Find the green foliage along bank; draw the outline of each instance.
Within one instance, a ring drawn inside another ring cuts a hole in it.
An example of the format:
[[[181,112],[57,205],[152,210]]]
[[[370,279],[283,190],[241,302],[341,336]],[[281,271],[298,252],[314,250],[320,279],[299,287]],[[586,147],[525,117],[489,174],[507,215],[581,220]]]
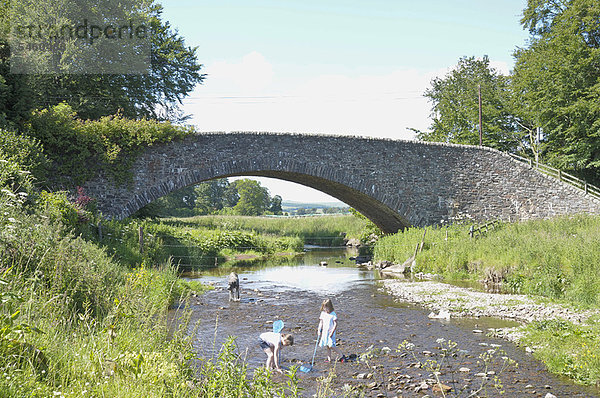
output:
[[[345,238],[359,238],[366,225],[366,220],[349,215],[331,216],[322,217],[280,218],[236,216],[222,215],[212,215],[187,218],[174,218],[164,219],[165,223],[176,226],[198,228],[204,228],[224,230],[254,231],[261,234],[294,237],[300,238],[303,243],[324,246],[338,246],[343,244]]]
[[[120,261],[124,263],[139,263],[143,261],[159,264],[170,261],[176,266],[180,265],[186,268],[194,268],[211,267],[239,257],[250,258],[263,258],[270,255],[279,254],[297,254],[303,250],[303,241],[299,238],[292,236],[268,235],[253,231],[240,230],[233,228],[212,228],[199,226],[180,224],[160,220],[154,221],[129,219],[121,222],[111,221],[104,221],[102,225],[103,237],[100,243]],[[143,229],[144,239],[143,253],[140,252],[139,241],[139,227]],[[92,228],[88,232],[93,235],[97,235],[97,231]]]
[[[142,149],[157,144],[179,139],[193,133],[193,129],[174,125],[170,123],[144,119],[138,120],[127,119],[119,115],[103,117],[96,121],[79,119],[71,107],[64,102],[53,107],[33,112],[25,126],[24,133],[39,142],[50,162],[49,170],[63,178],[68,177],[71,183],[80,184],[103,170],[118,183],[125,183],[130,176],[129,169]]]
[[[468,232],[470,226],[451,226],[447,228],[427,228],[423,250],[416,258],[416,271],[432,272],[451,279],[477,279],[500,280],[509,291],[567,300],[578,305],[591,306],[600,306],[600,216],[579,215],[545,220],[536,220],[510,224],[505,224],[481,237],[471,239]],[[383,237],[375,246],[376,259],[403,262],[413,254],[417,243],[421,241],[424,230],[412,228],[405,232]]]
[[[494,282],[501,281],[505,290],[541,297],[543,301],[556,301],[571,307],[600,310],[600,217],[582,215],[574,217],[561,217],[549,220],[539,220],[503,225],[477,238],[469,238],[469,226],[451,226],[447,228],[427,228],[422,252],[416,256],[416,271],[436,273],[447,279],[473,279]],[[584,324],[576,324],[558,319],[550,319],[523,325],[520,329],[520,344],[535,348],[534,355],[545,363],[549,371],[566,376],[579,383],[597,386],[600,375],[600,317],[596,314]],[[385,236],[376,244],[375,255],[378,260],[390,260],[402,263],[413,254],[416,246],[423,238],[424,229],[411,228],[403,233]]]
[[[239,387],[230,396],[286,396],[285,392],[271,381],[269,373],[259,372],[247,379],[245,364],[226,354],[218,358],[196,358],[189,332],[189,312],[182,308],[169,315],[169,306],[176,301],[183,303],[190,292],[202,293],[204,286],[181,282],[171,264],[119,261],[110,251],[120,252],[110,240],[99,244],[88,227],[94,220],[83,194],[73,203],[63,193],[36,193],[31,172],[26,166],[35,164],[26,154],[36,143],[2,131],[0,138],[0,261],[0,398],[85,397],[192,397],[221,396],[233,383]],[[292,377],[289,382],[292,397],[296,381]],[[202,373],[198,375],[195,363],[202,365]],[[13,147],[2,141],[6,138],[17,145]],[[222,352],[233,352],[229,344]]]

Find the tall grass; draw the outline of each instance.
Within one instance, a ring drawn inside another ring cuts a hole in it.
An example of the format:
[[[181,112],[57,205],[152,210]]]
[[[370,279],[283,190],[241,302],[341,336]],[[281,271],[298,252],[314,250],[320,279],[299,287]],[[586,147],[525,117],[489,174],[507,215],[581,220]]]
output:
[[[240,254],[246,254],[259,257],[279,253],[297,253],[303,250],[303,242],[300,238],[292,236],[278,236],[263,234],[257,232],[231,229],[213,229],[204,226],[194,227],[188,224],[174,224],[167,222],[147,220],[143,221],[133,219],[122,222],[106,221],[103,226],[104,235],[101,242],[123,263],[140,263],[144,261],[151,263],[163,263],[170,259],[176,264],[192,265],[196,267],[214,266],[216,260],[220,264]],[[139,230],[140,226],[144,232],[143,254],[139,251]],[[97,236],[97,231],[92,233]]]
[[[598,216],[579,215],[548,220],[535,220],[519,223],[505,224],[481,237],[470,239],[467,226],[453,226],[441,229],[427,228],[424,249],[417,257],[416,270],[436,273],[452,278],[501,279],[511,291],[544,296],[556,299],[565,299],[580,305],[595,306],[600,304],[600,220]],[[411,228],[404,232],[382,238],[375,247],[375,257],[380,260],[403,262],[414,253],[415,247],[423,237],[423,229]]]
[[[178,312],[175,320],[168,316],[168,307],[176,300],[183,301],[192,288],[200,293],[203,288],[179,281],[175,268],[167,264],[150,266],[140,262],[125,265],[107,253],[107,247],[99,247],[94,241],[76,237],[58,221],[54,221],[37,207],[24,207],[24,200],[5,188],[0,193],[0,282],[0,398],[39,397],[188,397],[223,396],[223,387],[207,381],[227,377],[246,383],[246,376],[239,371],[245,365],[229,356],[220,361],[203,360],[205,372],[200,376],[196,371],[197,359],[188,330],[189,312],[184,309]],[[253,396],[247,391],[258,391],[264,396],[284,396],[279,386],[271,381],[268,374],[259,374],[247,389],[226,394],[232,397]],[[289,391],[295,391],[295,380],[289,379]]]
[[[319,217],[278,218],[216,215],[210,216],[200,216],[189,218],[171,218],[163,220],[167,224],[175,226],[197,228],[201,227],[220,230],[232,230],[253,231],[258,233],[302,238],[305,243],[326,246],[342,245],[345,236],[349,238],[358,238],[365,226],[365,221],[350,215]]]

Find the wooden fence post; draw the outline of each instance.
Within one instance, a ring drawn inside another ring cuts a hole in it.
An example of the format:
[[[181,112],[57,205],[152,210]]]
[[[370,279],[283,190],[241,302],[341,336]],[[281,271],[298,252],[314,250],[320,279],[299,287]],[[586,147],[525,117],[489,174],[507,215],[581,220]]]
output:
[[[559,181],[562,181],[562,171],[560,170],[558,170],[558,177]]]
[[[140,254],[143,254],[144,250],[144,241],[143,228],[141,225],[139,228],[139,242]]]

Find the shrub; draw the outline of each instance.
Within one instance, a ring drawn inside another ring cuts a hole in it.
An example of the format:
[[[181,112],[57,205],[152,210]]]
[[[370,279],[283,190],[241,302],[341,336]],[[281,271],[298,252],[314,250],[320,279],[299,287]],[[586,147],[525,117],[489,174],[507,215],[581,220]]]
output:
[[[153,120],[131,120],[118,115],[102,118],[96,121],[84,121],[76,118],[76,114],[68,104],[62,103],[50,108],[33,112],[25,130],[27,134],[40,142],[51,161],[55,172],[70,183],[81,184],[102,170],[119,183],[125,183],[130,176],[128,171],[137,156],[143,149],[158,143],[162,143],[181,138],[193,133],[193,129],[174,125],[168,122],[160,122]]]

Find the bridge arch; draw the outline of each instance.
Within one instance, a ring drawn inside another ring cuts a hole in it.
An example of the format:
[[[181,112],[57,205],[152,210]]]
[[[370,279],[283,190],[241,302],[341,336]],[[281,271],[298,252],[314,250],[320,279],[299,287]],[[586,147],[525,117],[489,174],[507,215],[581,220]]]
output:
[[[121,218],[132,214],[144,206],[169,193],[185,187],[214,179],[241,176],[268,177],[297,183],[318,190],[338,199],[352,207],[368,218],[384,231],[394,232],[410,226],[410,222],[402,217],[394,210],[373,196],[367,195],[353,186],[361,186],[361,181],[353,181],[353,176],[342,170],[336,170],[328,166],[314,167],[308,162],[278,159],[265,161],[249,160],[224,162],[215,167],[193,169],[179,174],[175,177],[161,181],[157,185],[151,186],[137,194],[126,203],[122,213],[117,216]],[[346,181],[345,185],[337,181]]]
[[[512,219],[538,218],[580,212],[600,213],[600,202],[565,184],[552,179],[493,149],[470,146],[437,144],[408,141],[340,136],[258,133],[201,133],[182,140],[151,147],[133,163],[133,183],[119,187],[102,175],[85,184],[86,191],[98,200],[99,209],[108,217],[125,218],[150,202],[175,190],[215,178],[238,176],[260,176],[282,179],[314,188],[339,199],[361,212],[387,233],[395,232],[410,225],[425,226],[464,217],[480,220],[495,218]]]

